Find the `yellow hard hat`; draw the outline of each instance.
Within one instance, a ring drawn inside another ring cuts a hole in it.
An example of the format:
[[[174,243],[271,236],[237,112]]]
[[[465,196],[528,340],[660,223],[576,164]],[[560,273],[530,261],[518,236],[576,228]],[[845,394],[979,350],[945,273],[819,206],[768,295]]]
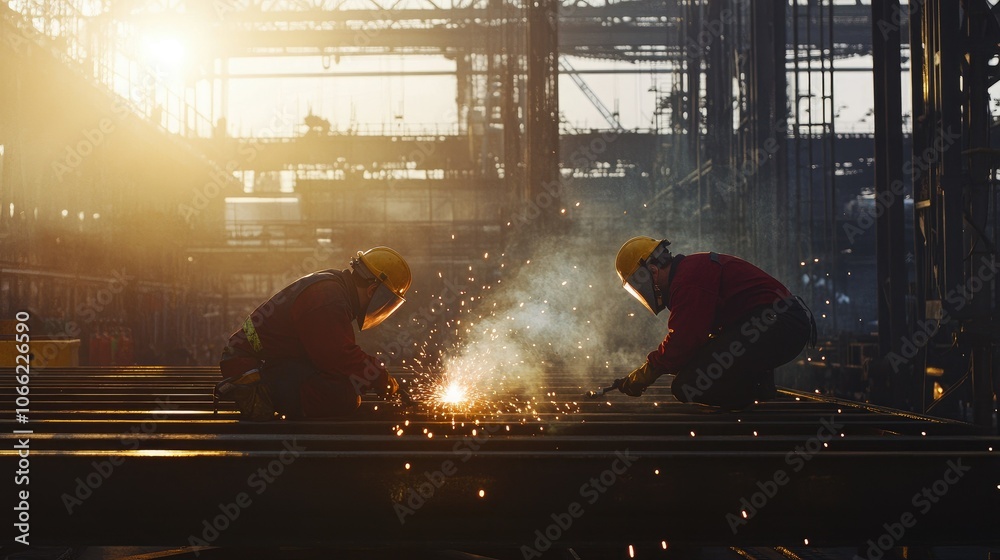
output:
[[[649,270],[643,266],[650,261],[654,264],[662,266],[663,262],[669,262],[670,255],[667,246],[671,243],[667,240],[657,240],[649,237],[642,236],[629,239],[620,249],[616,257],[616,269],[625,289],[653,314],[657,314],[665,308],[664,299]]]
[[[409,266],[398,252],[388,247],[379,246],[357,254],[358,258],[375,277],[377,281],[384,283],[396,294],[402,297],[411,285],[412,278]]]
[[[390,248],[379,246],[357,254],[357,258],[352,260],[352,266],[364,277],[379,284],[370,300],[363,316],[358,317],[359,328],[363,330],[376,326],[385,320],[405,301],[404,296],[410,286],[412,278],[409,266],[398,252]]]
[[[650,256],[661,242],[650,237],[640,236],[626,241],[620,249],[616,257],[616,269],[623,285]]]

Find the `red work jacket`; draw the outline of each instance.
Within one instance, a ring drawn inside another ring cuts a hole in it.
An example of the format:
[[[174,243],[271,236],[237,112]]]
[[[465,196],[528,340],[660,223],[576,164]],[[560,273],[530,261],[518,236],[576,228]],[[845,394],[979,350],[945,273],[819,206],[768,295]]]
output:
[[[248,319],[253,325],[257,340],[251,341],[245,328],[241,328],[231,335],[228,344],[263,360],[281,360],[286,359],[311,362],[316,368],[327,374],[348,376],[359,375],[362,380],[369,363],[381,365],[378,359],[366,353],[356,344],[353,323],[360,312],[360,305],[356,289],[349,271],[326,270],[310,274],[297,280],[277,293],[253,312]]]
[[[709,335],[729,327],[740,328],[734,323],[754,308],[771,305],[779,300],[791,297],[789,290],[777,280],[752,264],[737,257],[722,254],[697,253],[685,256],[681,255],[674,256],[672,276],[668,289],[668,333],[658,348],[647,355],[647,359],[657,373],[675,373],[693,357],[698,348],[708,342]]]

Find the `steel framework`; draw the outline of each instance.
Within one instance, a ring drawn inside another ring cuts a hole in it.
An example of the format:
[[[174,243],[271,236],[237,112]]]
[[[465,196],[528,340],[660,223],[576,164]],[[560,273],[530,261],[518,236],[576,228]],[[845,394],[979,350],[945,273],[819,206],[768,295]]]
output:
[[[959,11],[950,3],[934,0],[909,7],[910,37],[912,56],[914,133],[912,174],[915,201],[917,306],[908,323],[911,334],[928,320],[939,325],[940,333],[951,334],[969,359],[963,363],[968,372],[950,370],[952,384],[971,381],[974,422],[984,426],[995,425],[997,367],[993,358],[998,338],[996,273],[998,237],[996,197],[997,160],[991,132],[995,122],[989,107],[989,88],[998,81],[996,65],[1000,52],[997,47],[1000,37],[996,8],[981,0],[961,1]],[[924,346],[916,361],[916,375],[927,383],[927,368],[941,359],[937,347]],[[895,307],[888,310],[897,319],[905,316],[905,311]],[[894,1],[889,4],[893,12],[900,9]],[[897,275],[893,280],[897,285],[904,280]]]

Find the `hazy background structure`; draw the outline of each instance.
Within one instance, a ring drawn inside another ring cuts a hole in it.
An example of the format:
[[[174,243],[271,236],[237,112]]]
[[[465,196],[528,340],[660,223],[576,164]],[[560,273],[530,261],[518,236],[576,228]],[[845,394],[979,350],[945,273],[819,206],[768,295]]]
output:
[[[80,338],[83,364],[214,363],[227,335],[257,303],[298,275],[328,267],[343,268],[356,250],[384,243],[401,251],[414,266],[415,290],[398,324],[413,336],[369,339],[397,364],[458,342],[464,334],[452,322],[510,277],[559,289],[563,274],[597,287],[573,292],[578,308],[601,307],[600,319],[580,316],[579,337],[602,341],[579,369],[621,369],[662,336],[664,323],[638,315],[618,290],[610,260],[624,239],[640,234],[669,237],[676,252],[712,250],[739,255],[761,264],[807,300],[817,317],[823,344],[781,380],[787,385],[923,411],[956,385],[945,414],[966,417],[974,400],[980,424],[992,417],[995,276],[982,277],[959,311],[948,299],[995,259],[994,95],[997,25],[994,7],[984,1],[910,3],[818,0],[784,2],[643,0],[606,2],[258,0],[183,1],[13,0],[0,5],[0,273],[0,317],[28,308],[50,336]],[[933,334],[904,369],[886,361],[927,318],[937,322]],[[529,261],[587,268],[586,273],[552,267],[532,278]],[[625,323],[649,335],[614,336]]]

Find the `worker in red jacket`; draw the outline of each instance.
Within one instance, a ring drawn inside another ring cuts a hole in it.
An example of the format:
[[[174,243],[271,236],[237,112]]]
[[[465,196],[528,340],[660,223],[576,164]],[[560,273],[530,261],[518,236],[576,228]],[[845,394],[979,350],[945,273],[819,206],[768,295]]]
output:
[[[669,308],[668,333],[659,347],[648,354],[646,362],[623,379],[619,389],[630,396],[639,396],[662,374],[675,374],[671,391],[678,400],[736,410],[775,396],[774,369],[794,359],[810,341],[815,342],[815,324],[807,307],[782,284],[752,264],[737,257],[714,253],[670,254],[668,241],[636,236],[623,245],[616,258],[616,267],[624,287],[654,315]]]
[[[363,393],[371,389],[384,399],[398,392],[398,384],[389,374],[380,360],[364,352],[356,343],[352,321],[362,330],[377,326],[399,308],[411,283],[410,269],[400,254],[388,247],[374,247],[351,260],[351,270],[325,270],[304,276],[278,292],[253,312],[230,338],[219,365],[224,380],[216,386],[215,397],[235,401],[243,419],[269,420],[279,413],[291,418],[318,418],[344,415],[358,409]]]

